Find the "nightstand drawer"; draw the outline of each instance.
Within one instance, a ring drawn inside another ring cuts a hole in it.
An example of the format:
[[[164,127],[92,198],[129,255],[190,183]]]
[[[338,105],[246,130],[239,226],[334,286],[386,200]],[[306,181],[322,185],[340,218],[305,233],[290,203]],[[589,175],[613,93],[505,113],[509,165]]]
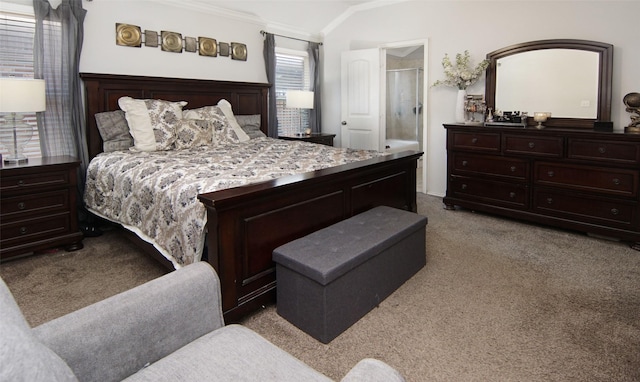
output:
[[[505,153],[514,154],[525,154],[528,156],[562,157],[563,153],[563,138],[559,137],[541,137],[513,135],[504,135],[504,141]]]
[[[41,171],[37,173],[12,176],[3,176],[0,180],[0,190],[3,194],[18,191],[21,193],[30,192],[34,190],[39,191],[47,188],[56,187],[67,187],[69,183],[69,171],[61,171],[45,172]]]
[[[69,213],[61,213],[48,216],[21,220],[0,225],[0,243],[2,243],[2,247],[11,247],[23,243],[28,243],[55,237],[70,233],[71,218]]]
[[[534,171],[534,183],[539,184],[558,186],[579,190],[604,193],[627,197],[637,197],[639,172],[630,170],[572,165],[564,165],[552,163],[536,163]]]
[[[0,214],[3,222],[13,219],[21,219],[29,215],[44,215],[59,211],[66,211],[69,207],[69,189],[63,189],[50,192],[42,193],[26,194],[17,196],[2,198]]]
[[[603,141],[580,139],[570,139],[568,147],[568,157],[574,159],[578,159],[595,160],[604,162],[626,164],[634,165],[635,164],[640,164],[640,146],[634,143]]]

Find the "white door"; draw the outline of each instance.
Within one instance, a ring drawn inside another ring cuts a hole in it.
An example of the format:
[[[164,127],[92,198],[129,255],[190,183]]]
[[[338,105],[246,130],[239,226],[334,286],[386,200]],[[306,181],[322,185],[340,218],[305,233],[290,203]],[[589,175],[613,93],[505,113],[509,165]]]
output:
[[[381,139],[382,130],[381,125],[383,116],[381,112],[381,75],[384,71],[385,60],[381,60],[381,50],[376,48],[343,52],[341,58],[341,137],[342,147],[383,151],[384,139]]]

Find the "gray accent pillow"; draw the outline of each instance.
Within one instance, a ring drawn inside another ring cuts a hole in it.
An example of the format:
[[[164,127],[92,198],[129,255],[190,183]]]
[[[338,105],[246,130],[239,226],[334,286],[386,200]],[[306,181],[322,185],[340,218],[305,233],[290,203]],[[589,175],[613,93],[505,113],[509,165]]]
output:
[[[260,129],[261,125],[261,115],[237,115],[235,116],[238,123],[248,136],[252,139],[260,137],[267,137]]]
[[[129,127],[125,117],[124,111],[120,110],[97,113],[95,115],[97,126],[103,141],[103,152],[109,152],[127,150],[133,146],[133,138],[129,132]]]

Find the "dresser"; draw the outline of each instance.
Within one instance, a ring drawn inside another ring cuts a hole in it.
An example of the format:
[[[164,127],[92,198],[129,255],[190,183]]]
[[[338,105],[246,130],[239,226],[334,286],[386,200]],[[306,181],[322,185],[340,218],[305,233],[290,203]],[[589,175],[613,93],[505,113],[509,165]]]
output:
[[[35,251],[61,246],[68,250],[81,249],[83,236],[78,227],[77,208],[77,170],[80,162],[73,157],[63,156],[36,159],[29,159],[28,163],[16,165],[12,164],[0,164],[0,200],[1,204],[0,215],[0,259],[5,260],[12,257],[28,254]]]
[[[630,242],[635,249],[640,250],[640,134],[617,132],[599,132],[591,130],[564,128],[550,128],[539,130],[533,127],[491,127],[445,124],[447,131],[447,191],[443,202],[451,210],[455,206],[617,239]]]

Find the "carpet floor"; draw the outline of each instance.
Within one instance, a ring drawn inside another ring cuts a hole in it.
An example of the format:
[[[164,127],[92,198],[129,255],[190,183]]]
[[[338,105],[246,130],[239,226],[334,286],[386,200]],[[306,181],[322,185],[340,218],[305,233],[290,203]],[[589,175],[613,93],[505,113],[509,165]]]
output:
[[[274,306],[268,306],[246,318],[243,323],[282,348],[333,379],[339,380],[361,357],[379,358],[395,367],[410,381],[640,381],[640,252],[630,249],[627,244],[556,229],[523,223],[464,210],[445,211],[439,198],[418,193],[418,212],[428,217],[427,234],[427,265],[376,308],[329,344],[320,343],[278,316]],[[70,253],[59,251],[0,263],[0,275],[10,287],[30,324],[34,326],[164,274],[166,270],[127,241],[116,228],[99,237],[85,239],[85,249]]]

